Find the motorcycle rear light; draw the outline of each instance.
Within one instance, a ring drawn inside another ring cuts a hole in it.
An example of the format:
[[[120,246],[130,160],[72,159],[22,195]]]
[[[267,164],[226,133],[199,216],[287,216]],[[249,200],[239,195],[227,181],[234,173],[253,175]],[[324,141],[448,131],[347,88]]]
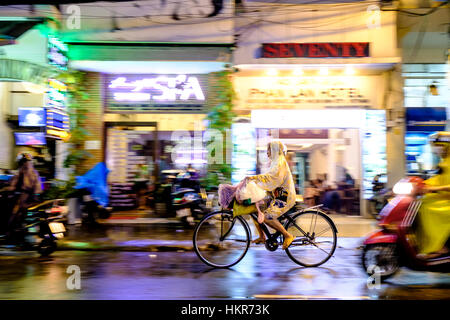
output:
[[[385,223],[380,223],[379,226],[383,229],[390,232],[396,232],[398,228],[398,226],[393,224]]]

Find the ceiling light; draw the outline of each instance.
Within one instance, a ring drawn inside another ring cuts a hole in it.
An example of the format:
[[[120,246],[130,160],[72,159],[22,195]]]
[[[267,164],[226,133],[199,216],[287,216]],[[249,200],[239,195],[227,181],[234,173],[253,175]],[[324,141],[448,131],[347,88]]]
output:
[[[328,75],[328,68],[324,67],[326,68],[321,68],[319,72],[320,75],[324,76]]]
[[[345,70],[345,74],[348,75],[355,75],[356,72],[354,68],[352,67],[346,67]]]
[[[301,68],[297,68],[293,70],[293,75],[296,76],[302,76],[303,74],[303,70]]]
[[[278,74],[278,70],[277,70],[273,68],[269,69],[266,72],[267,75],[270,76],[277,76]]]

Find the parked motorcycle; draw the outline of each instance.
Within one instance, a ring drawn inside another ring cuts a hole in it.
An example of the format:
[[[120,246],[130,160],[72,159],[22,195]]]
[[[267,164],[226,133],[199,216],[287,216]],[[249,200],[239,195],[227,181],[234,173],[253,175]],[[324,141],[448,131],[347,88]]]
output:
[[[214,194],[207,194],[203,187],[200,192],[197,192],[193,189],[186,189],[182,189],[176,192],[172,193],[172,207],[175,212],[177,217],[181,219],[181,221],[190,225],[193,225],[201,219],[205,215],[210,212],[213,206]]]
[[[373,188],[372,186],[373,196],[369,200],[369,206],[368,211],[375,219],[379,220],[380,218],[379,214],[383,208],[387,205],[389,201],[393,199],[395,195],[393,194],[392,190],[386,187],[387,183],[387,174],[379,174],[374,177],[372,182]]]
[[[83,188],[78,190],[77,194],[81,208],[82,216],[82,223],[95,224],[98,219],[108,219],[111,215],[113,208],[111,207],[105,207],[100,204],[93,196],[92,192],[87,188]]]
[[[84,175],[76,177],[76,184],[75,188],[78,192],[76,193],[81,205],[82,218],[82,222],[94,224],[97,223],[97,219],[105,219],[110,218],[113,208],[107,206],[109,202],[109,195],[107,181],[107,175],[109,171],[104,163],[98,163]]]
[[[56,250],[57,246],[57,240],[63,238],[66,231],[64,224],[67,214],[67,207],[61,204],[62,200],[48,200],[35,205],[31,206],[24,210],[23,215],[18,227],[10,231],[10,236],[6,238],[7,227],[2,228],[3,233],[0,237],[0,245],[9,247],[11,246],[18,249],[34,251],[35,250],[43,256],[48,256]],[[0,194],[1,202],[4,206],[2,223],[8,221],[15,203],[20,193],[7,191]]]
[[[418,252],[413,231],[415,219],[421,205],[421,191],[424,186],[424,179],[417,177],[410,177],[403,179],[394,186],[393,191],[397,196],[387,204],[380,213],[379,229],[371,234],[365,239],[362,257],[362,265],[367,273],[372,276],[377,273],[381,281],[385,280],[392,276],[403,266],[416,270],[446,272],[450,271],[450,256],[446,256],[427,260],[422,259],[417,256]]]
[[[155,190],[156,208],[157,213],[167,216],[174,216],[178,218],[186,225],[194,225],[195,221],[199,221],[204,215],[210,212],[214,204],[215,193],[208,194],[201,186],[198,179],[194,179],[181,170],[168,170],[161,172],[167,176],[169,183],[157,186]]]

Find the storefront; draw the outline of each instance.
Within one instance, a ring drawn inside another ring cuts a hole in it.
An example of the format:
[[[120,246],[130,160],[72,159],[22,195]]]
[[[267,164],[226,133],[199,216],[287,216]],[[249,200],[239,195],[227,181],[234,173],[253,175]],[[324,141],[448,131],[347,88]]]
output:
[[[142,179],[153,182],[165,182],[162,171],[172,169],[185,169],[190,165],[201,174],[206,171],[207,161],[205,134],[205,118],[210,109],[219,101],[218,72],[225,68],[226,61],[220,61],[220,57],[230,52],[230,45],[226,44],[192,44],[133,44],[101,43],[94,44],[89,43],[69,43],[72,67],[86,72],[91,85],[88,93],[91,97],[87,126],[87,130],[93,133],[89,138],[87,147],[89,152],[97,152],[90,161],[105,161],[110,172],[108,177],[112,190],[112,199],[117,193],[117,201],[111,201],[114,207],[125,209],[133,207],[132,190],[135,181]],[[87,61],[87,57],[102,57],[109,60]],[[108,51],[109,57],[102,56]],[[165,51],[165,57],[160,56]]]
[[[420,14],[399,15],[397,24],[399,32],[399,45],[402,50],[402,70],[404,101],[406,126],[405,139],[406,167],[408,174],[421,174],[433,168],[438,160],[432,153],[427,137],[435,131],[450,130],[448,125],[450,117],[449,67],[448,24],[442,23],[448,20],[448,9],[444,6],[437,8],[426,15],[421,15],[425,9],[419,9],[413,6],[409,11]],[[421,40],[423,34],[428,36]]]
[[[138,167],[146,167],[151,179],[158,179],[162,168],[185,168],[190,164],[200,170],[206,168],[206,157],[203,143],[204,119],[211,108],[219,101],[216,72],[224,70],[226,65],[230,64],[233,41],[233,3],[227,0],[219,6],[212,2],[204,3],[202,10],[193,10],[189,3],[180,3],[175,6],[158,3],[139,3],[134,7],[120,6],[120,14],[112,15],[109,3],[99,3],[96,7],[96,14],[102,15],[105,19],[94,19],[81,15],[80,28],[75,30],[69,28],[63,30],[65,42],[69,45],[71,68],[87,72],[90,100],[89,118],[87,122],[88,130],[93,133],[88,139],[88,151],[94,155],[84,163],[83,171],[99,161],[105,161],[111,171],[109,177],[111,183],[131,183],[136,176]],[[136,14],[136,7],[143,11],[151,12],[151,19],[128,19]],[[81,10],[92,10],[90,4],[79,4]],[[61,11],[69,7],[61,4]]]
[[[237,182],[247,175],[264,172],[267,167],[266,144],[272,139],[278,139],[288,147],[288,160],[296,185],[298,194],[303,195],[308,181],[320,179],[330,186],[337,189],[346,181],[346,172],[354,179],[355,183],[351,189],[354,199],[348,199],[349,204],[342,210],[350,214],[359,214],[359,199],[369,199],[372,195],[372,180],[376,174],[386,173],[387,168],[386,149],[386,111],[381,109],[353,107],[333,108],[307,106],[303,109],[295,107],[297,99],[290,98],[286,84],[292,82],[290,88],[302,88],[313,93],[313,89],[306,89],[304,80],[302,87],[296,84],[297,78],[257,78],[268,87],[258,87],[258,92],[273,90],[279,95],[257,100],[258,108],[252,108],[253,99],[244,98],[246,89],[244,83],[253,84],[249,78],[243,77],[236,80],[239,88],[237,91],[241,101],[247,101],[246,106],[251,108],[248,123],[237,123],[233,128],[233,141],[235,148],[233,155],[233,166],[239,170],[234,172],[233,181]],[[333,91],[361,91],[354,88],[339,88],[336,81],[333,81]],[[324,99],[308,99],[312,101],[321,101]],[[325,93],[322,83],[320,92]],[[343,193],[342,198],[351,198]],[[358,98],[355,100],[367,100],[367,98]],[[246,92],[254,92],[254,87]]]
[[[433,133],[439,131],[445,131],[449,113],[449,103],[450,99],[447,76],[448,64],[404,64],[402,68],[403,69],[406,116],[405,151],[407,158],[407,168],[408,174],[421,174],[434,168],[438,159],[434,157],[428,140],[428,136]]]
[[[376,27],[367,26],[366,8],[361,4],[347,4],[338,9],[314,11],[314,5],[300,5],[283,19],[275,13],[256,26],[254,31],[250,26],[244,31],[234,57],[236,71],[233,82],[236,91],[235,110],[248,122],[236,124],[241,127],[245,125],[253,134],[245,133],[245,140],[238,132],[233,132],[234,154],[253,147],[256,152],[248,151],[248,163],[244,168],[235,160],[233,167],[239,167],[234,176],[236,182],[244,175],[263,172],[267,165],[266,146],[269,139],[280,139],[288,148],[288,160],[296,183],[297,193],[303,195],[309,180],[320,180],[331,189],[338,191],[341,201],[340,213],[364,215],[366,200],[372,196],[372,179],[376,174],[397,172],[390,160],[403,153],[392,147],[392,136],[402,135],[398,128],[403,124],[394,122],[392,110],[399,102],[392,87],[400,60],[397,51],[395,29],[395,12],[381,12]],[[306,19],[309,24],[325,25],[329,28],[318,28],[313,31],[306,31],[299,27]],[[240,22],[244,27],[246,21],[243,17]],[[393,152],[388,155],[388,146]],[[339,19],[330,18],[338,15]]]
[[[11,43],[0,47],[3,54],[0,63],[1,113],[3,118],[0,127],[1,135],[3,140],[0,155],[0,169],[16,169],[16,164],[15,160],[18,154],[25,152],[34,156],[36,169],[45,180],[50,180],[55,178],[62,178],[62,156],[57,154],[62,144],[61,140],[68,135],[68,117],[66,107],[66,85],[54,79],[61,71],[67,69],[66,49],[63,43],[54,36],[46,35],[36,28],[31,28]]]

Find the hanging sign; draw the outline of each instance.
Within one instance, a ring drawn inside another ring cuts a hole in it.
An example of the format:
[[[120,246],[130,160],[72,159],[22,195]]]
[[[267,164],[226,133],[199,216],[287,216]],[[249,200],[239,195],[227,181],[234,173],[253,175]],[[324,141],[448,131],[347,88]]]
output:
[[[48,53],[47,55],[48,59],[48,63],[62,70],[67,70],[69,58],[68,60],[68,48],[66,44],[57,38],[49,35],[48,40]]]
[[[57,80],[53,79],[49,79],[48,86],[48,90],[45,96],[45,106],[47,111],[46,120],[47,135],[49,135],[58,138],[65,138],[68,136],[69,126],[69,116],[68,116],[66,103],[67,99],[67,86],[63,83]]]

